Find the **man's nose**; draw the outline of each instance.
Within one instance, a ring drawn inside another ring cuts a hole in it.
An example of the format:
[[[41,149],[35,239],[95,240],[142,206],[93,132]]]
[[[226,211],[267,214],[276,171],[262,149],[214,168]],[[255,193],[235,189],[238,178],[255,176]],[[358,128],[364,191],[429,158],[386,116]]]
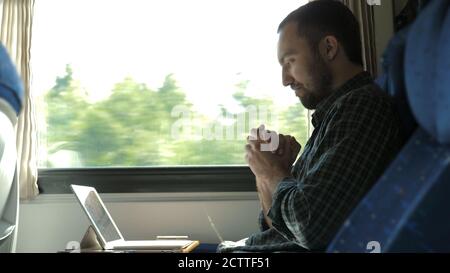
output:
[[[291,85],[294,81],[293,77],[290,74],[284,67],[282,70],[282,82],[283,86],[287,86]]]

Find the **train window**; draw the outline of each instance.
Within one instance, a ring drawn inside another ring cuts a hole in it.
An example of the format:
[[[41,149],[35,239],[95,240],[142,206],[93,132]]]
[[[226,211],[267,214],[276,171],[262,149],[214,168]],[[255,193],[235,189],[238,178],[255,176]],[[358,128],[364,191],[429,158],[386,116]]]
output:
[[[295,135],[301,144],[306,142],[308,125],[307,112],[290,91],[281,85],[281,74],[276,55],[277,27],[285,15],[307,1],[289,0],[280,1],[238,0],[163,0],[159,1],[137,0],[120,1],[116,0],[48,0],[36,2],[32,41],[32,89],[37,101],[39,152],[39,167],[44,168],[118,167],[244,165],[244,151],[245,138],[250,128],[263,124],[280,132]]]

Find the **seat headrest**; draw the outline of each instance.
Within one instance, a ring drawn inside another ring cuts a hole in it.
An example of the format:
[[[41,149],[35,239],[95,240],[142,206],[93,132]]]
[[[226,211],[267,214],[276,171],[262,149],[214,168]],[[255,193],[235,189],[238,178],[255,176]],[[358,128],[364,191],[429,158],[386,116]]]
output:
[[[6,101],[15,111],[18,116],[23,104],[23,99],[24,95],[22,82],[12,61],[5,47],[0,43],[0,98]]]
[[[450,13],[449,9],[450,5],[450,1],[444,1],[436,0],[429,3],[412,24],[406,45],[404,68],[405,68],[405,78],[407,94],[410,105],[414,115],[420,126],[441,143],[450,143]]]

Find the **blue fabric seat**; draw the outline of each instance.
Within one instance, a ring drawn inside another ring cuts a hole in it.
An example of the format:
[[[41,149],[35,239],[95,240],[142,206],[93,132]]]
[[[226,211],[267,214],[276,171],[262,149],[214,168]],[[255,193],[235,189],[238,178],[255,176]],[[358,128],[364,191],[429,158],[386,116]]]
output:
[[[377,82],[396,99],[408,141],[384,174],[347,219],[328,248],[326,252],[369,252],[375,244],[380,252],[450,252],[450,223],[448,215],[450,204],[450,141],[450,1],[433,0],[429,3],[409,28],[402,31],[393,38],[385,54],[384,75]]]
[[[404,63],[404,55],[406,40],[408,36],[410,29],[409,27],[401,30],[392,38],[383,55],[382,66],[384,73],[376,79],[376,83],[393,98],[396,107],[402,122],[402,126],[401,131],[403,140],[406,141],[412,134],[417,127],[417,123],[411,111],[409,103],[407,99],[406,94],[403,63]]]

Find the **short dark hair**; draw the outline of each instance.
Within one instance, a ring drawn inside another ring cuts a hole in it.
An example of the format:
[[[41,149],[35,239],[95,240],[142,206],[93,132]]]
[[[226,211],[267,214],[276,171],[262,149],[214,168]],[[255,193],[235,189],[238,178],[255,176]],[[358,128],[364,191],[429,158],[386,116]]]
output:
[[[290,13],[280,24],[278,28],[278,33],[288,23],[293,22],[297,22],[298,26],[299,36],[305,38],[314,51],[322,38],[328,35],[335,36],[343,48],[350,61],[356,64],[363,65],[362,56],[362,50],[360,30],[357,20],[351,11],[341,2],[334,0],[316,0],[304,5]]]

